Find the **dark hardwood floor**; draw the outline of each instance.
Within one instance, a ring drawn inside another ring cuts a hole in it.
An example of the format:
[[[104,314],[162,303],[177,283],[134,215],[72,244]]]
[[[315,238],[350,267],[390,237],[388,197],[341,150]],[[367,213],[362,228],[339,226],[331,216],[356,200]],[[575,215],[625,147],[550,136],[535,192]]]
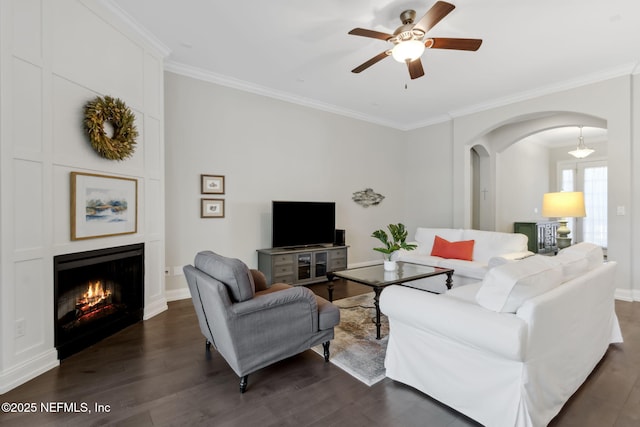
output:
[[[207,355],[190,299],[169,303],[169,310],[147,321],[136,324],[65,360],[56,368],[1,396],[1,402],[36,403],[37,413],[0,413],[0,426],[86,426],[95,425],[144,426],[401,426],[457,427],[477,424],[416,390],[387,379],[369,388],[310,350],[250,375],[248,391],[243,395],[238,392],[239,379],[215,350]],[[640,303],[619,302],[617,311],[625,339],[625,344],[611,346],[605,357],[551,425],[555,427],[640,426]],[[371,291],[367,287],[344,282],[336,285],[334,299]],[[82,412],[84,403],[92,413],[70,412],[44,413],[39,406],[45,404],[53,408],[76,403]],[[326,284],[310,286],[317,293],[326,296]],[[103,412],[96,412],[96,405],[102,405]]]

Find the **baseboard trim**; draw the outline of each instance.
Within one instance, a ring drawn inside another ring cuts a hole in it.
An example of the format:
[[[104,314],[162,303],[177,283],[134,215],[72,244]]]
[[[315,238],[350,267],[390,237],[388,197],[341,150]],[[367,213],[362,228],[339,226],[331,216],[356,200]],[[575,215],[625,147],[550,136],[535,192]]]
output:
[[[165,293],[166,299],[168,302],[186,299],[191,298],[190,292],[188,288],[185,288],[187,287],[179,289],[166,291]]]
[[[625,301],[631,302],[636,301],[640,301],[640,290],[638,290],[622,289],[619,288],[615,290],[615,299]]]
[[[168,308],[167,301],[166,297],[152,303],[145,305],[144,311],[143,320],[147,320],[167,310]]]
[[[58,366],[60,363],[56,349],[52,348],[39,355],[17,365],[0,374],[0,394],[3,394]]]

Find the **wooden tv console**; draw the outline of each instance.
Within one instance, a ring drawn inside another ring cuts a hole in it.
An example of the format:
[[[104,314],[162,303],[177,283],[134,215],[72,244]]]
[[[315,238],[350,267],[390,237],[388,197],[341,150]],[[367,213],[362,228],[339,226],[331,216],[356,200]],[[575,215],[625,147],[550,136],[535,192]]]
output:
[[[268,284],[277,283],[286,283],[294,285],[303,285],[320,282],[327,280],[326,273],[347,269],[347,246],[321,245],[314,245],[307,247],[258,249],[258,269],[265,274]]]

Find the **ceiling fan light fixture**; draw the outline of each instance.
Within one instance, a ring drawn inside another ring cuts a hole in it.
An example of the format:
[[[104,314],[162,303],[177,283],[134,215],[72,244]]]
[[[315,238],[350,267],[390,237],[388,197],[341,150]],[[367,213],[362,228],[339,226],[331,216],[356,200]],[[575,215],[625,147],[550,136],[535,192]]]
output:
[[[569,151],[568,153],[576,158],[580,159],[585,158],[596,151],[586,147],[584,141],[582,133],[582,126],[579,126],[580,134],[578,140],[578,144],[576,150]]]
[[[412,61],[420,57],[423,53],[425,49],[425,45],[421,41],[414,39],[399,42],[392,50],[392,55],[395,60],[399,62],[404,63],[408,61]]]

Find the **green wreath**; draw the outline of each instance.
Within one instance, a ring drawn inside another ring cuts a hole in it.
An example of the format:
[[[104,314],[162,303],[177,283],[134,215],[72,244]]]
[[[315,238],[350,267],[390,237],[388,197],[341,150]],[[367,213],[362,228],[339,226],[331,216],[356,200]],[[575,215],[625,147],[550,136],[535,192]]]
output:
[[[107,96],[103,98],[98,96],[93,100],[88,102],[85,106],[85,116],[84,123],[85,129],[91,141],[91,145],[98,154],[105,158],[112,160],[123,160],[131,156],[135,150],[136,140],[138,133],[134,122],[135,117],[129,108],[120,99]],[[113,126],[113,135],[111,138],[107,136],[103,126],[107,122]]]

